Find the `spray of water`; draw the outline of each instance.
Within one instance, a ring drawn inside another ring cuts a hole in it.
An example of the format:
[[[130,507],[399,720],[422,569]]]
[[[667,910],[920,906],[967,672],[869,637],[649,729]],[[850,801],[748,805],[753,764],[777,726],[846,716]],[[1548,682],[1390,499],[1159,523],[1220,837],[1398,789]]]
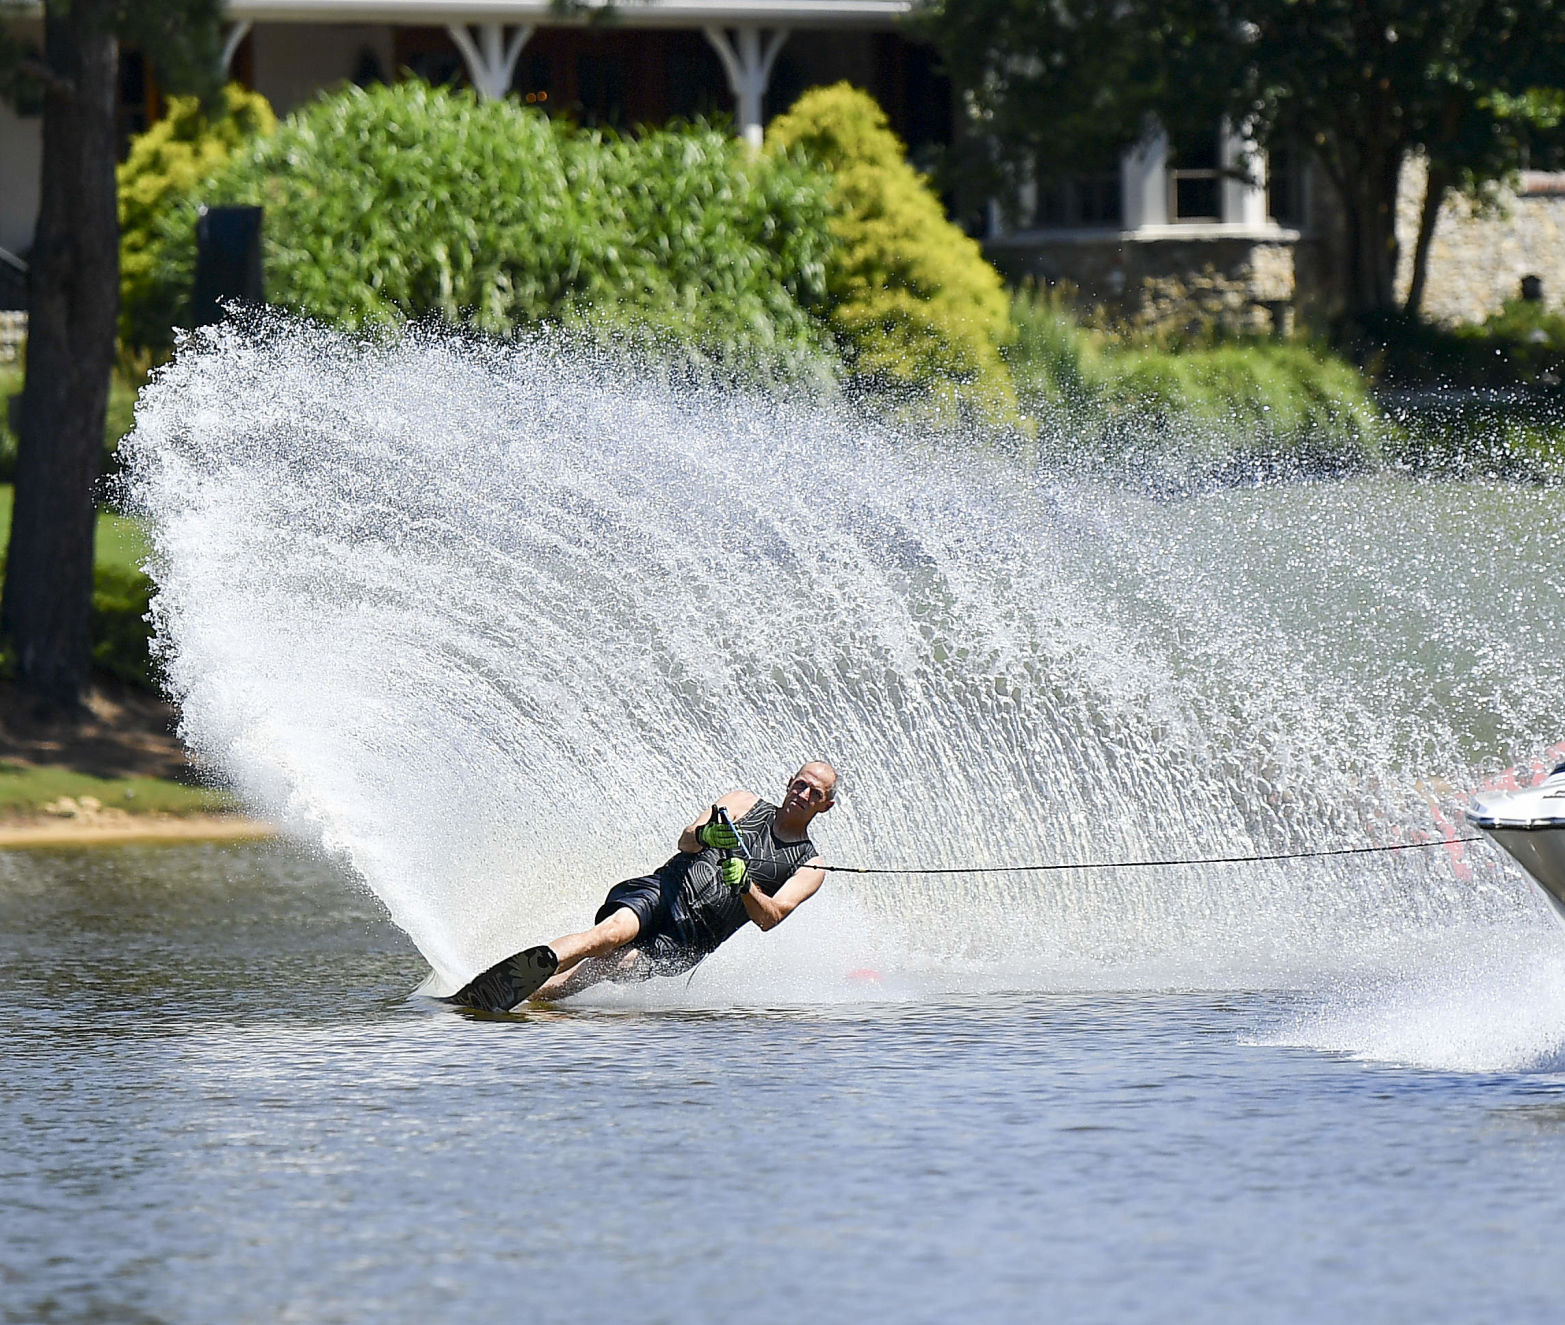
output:
[[[1408,840],[1482,773],[1545,741],[1562,668],[1528,646],[1560,607],[1560,591],[1497,558],[1499,545],[1543,565],[1560,551],[1558,494],[1481,490],[1494,511],[1475,522],[1471,498],[1397,479],[1233,490],[1172,504],[986,444],[871,425],[838,401],[755,395],[681,381],[555,340],[499,349],[421,333],[375,344],[270,319],[201,333],[143,394],[128,454],[128,496],[153,527],[158,647],[186,741],[253,804],[349,863],[447,981],[587,920],[609,884],[664,860],[680,827],[718,792],[739,785],[773,794],[803,758],[828,757],[844,771],[846,794],[817,836],[836,862],[940,866],[1284,850]],[[816,994],[858,965],[968,979],[1215,985],[1299,980],[1433,930],[1536,926],[1540,913],[1512,871],[1473,848],[1339,862],[987,879],[836,879],[776,935],[744,935],[702,972],[728,998],[757,970]],[[1450,591],[1479,558],[1504,591],[1461,603]]]

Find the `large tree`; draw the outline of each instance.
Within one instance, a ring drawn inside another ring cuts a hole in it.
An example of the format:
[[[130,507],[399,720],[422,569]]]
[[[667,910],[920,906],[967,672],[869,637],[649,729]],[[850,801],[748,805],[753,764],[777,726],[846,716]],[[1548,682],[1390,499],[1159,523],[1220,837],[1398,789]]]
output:
[[[209,93],[216,89],[221,0],[44,0],[41,44],[29,39],[28,8],[10,4],[0,16],[0,77],[12,99],[42,106],[41,193],[29,267],[29,322],[13,516],[0,609],[0,633],[13,651],[19,683],[47,700],[74,706],[89,680],[95,486],[101,461],[106,403],[115,354],[119,240],[116,206],[118,67],[121,41],[132,42],[154,63],[166,81]]]
[[[979,137],[993,144],[996,175],[1068,169],[1084,151],[1121,150],[1141,139],[1153,117],[1173,134],[1211,130],[1225,116],[1263,149],[1284,144],[1309,152],[1333,187],[1342,219],[1341,303],[1350,315],[1392,309],[1397,262],[1396,199],[1403,163],[1417,150],[1429,157],[1433,210],[1427,210],[1422,256],[1444,193],[1454,186],[1475,189],[1517,168],[1549,135],[1549,109],[1565,68],[1565,0],[931,0],[923,16],[958,84]]]

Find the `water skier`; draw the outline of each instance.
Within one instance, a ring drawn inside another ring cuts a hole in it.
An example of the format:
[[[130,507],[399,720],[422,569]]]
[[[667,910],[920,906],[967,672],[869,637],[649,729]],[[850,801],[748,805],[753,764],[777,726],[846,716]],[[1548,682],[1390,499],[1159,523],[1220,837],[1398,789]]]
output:
[[[834,806],[838,775],[829,763],[815,760],[798,769],[777,806],[746,790],[730,791],[681,833],[676,855],[649,875],[618,883],[610,890],[591,928],[524,951],[483,972],[453,997],[454,1002],[487,1011],[506,1011],[529,998],[540,1000],[568,997],[604,980],[633,980],[688,971],[749,922],[770,931],[817,891],[824,878],[821,859],[807,832],[813,819]]]

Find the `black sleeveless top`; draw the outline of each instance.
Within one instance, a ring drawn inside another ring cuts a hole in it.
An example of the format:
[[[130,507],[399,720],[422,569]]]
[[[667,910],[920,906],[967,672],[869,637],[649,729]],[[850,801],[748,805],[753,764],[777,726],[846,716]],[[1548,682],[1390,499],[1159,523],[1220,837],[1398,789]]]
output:
[[[708,847],[693,859],[688,856],[678,863],[685,864],[678,897],[679,927],[697,947],[710,952],[750,920],[741,896],[723,882],[718,871],[722,853]],[[820,854],[809,838],[794,842],[783,841],[775,835],[774,822],[780,807],[761,799],[734,824],[749,855],[746,877],[752,887],[772,897],[794,872]]]

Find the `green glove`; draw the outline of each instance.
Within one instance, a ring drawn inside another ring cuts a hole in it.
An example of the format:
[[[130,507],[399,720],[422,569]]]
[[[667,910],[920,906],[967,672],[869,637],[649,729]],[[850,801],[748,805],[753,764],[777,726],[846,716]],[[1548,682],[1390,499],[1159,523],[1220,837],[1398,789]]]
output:
[[[719,870],[724,883],[737,892],[746,892],[750,888],[745,878],[747,870],[745,862],[737,857],[731,857],[722,862]]]
[[[696,834],[698,842],[705,847],[721,850],[737,850],[740,845],[740,839],[736,831],[717,817],[715,806],[712,820],[698,829]]]

